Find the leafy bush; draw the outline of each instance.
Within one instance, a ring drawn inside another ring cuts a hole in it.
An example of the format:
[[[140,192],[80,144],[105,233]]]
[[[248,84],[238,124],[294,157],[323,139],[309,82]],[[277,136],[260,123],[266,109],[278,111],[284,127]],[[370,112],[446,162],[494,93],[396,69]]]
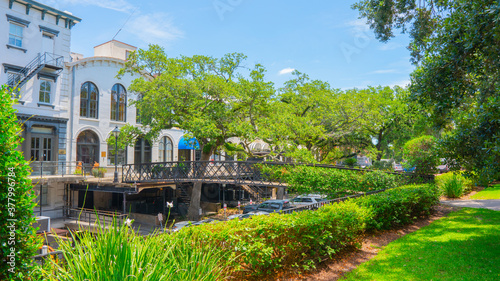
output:
[[[433,174],[437,172],[437,167],[440,162],[439,158],[436,152],[435,153],[436,139],[432,136],[423,136],[418,138],[413,139],[407,142],[404,147],[404,156],[407,162],[410,167],[415,167],[415,173],[420,174]]]
[[[355,158],[348,158],[343,161],[344,162],[346,166],[350,167],[354,167],[357,163],[357,159]]]
[[[429,214],[433,206],[438,203],[438,195],[435,187],[430,185],[414,185],[389,190],[381,193],[343,202],[326,205],[316,211],[306,211],[289,214],[272,214],[268,216],[255,216],[251,219],[229,221],[224,223],[210,224],[184,229],[173,235],[183,237],[197,237],[213,247],[223,249],[234,259],[233,270],[233,279],[243,279],[248,273],[256,279],[265,275],[273,274],[277,270],[308,270],[314,268],[316,264],[326,258],[330,257],[347,247],[357,246],[365,229],[384,229],[413,222],[419,216]]]
[[[398,177],[396,175],[385,173],[387,172],[379,171],[372,171],[374,172],[369,172],[364,174],[363,177],[363,185],[366,187],[370,190],[377,190],[384,189],[393,188],[397,186],[399,181]]]
[[[91,171],[91,172],[93,176],[98,178],[102,178],[104,177],[107,170],[104,168],[93,168]]]
[[[464,176],[464,174],[460,172],[449,172],[444,174],[436,176],[436,183],[439,188],[442,194],[450,198],[456,198],[461,197],[464,193],[468,193],[472,189],[473,181],[469,178]]]
[[[254,277],[271,274],[278,269],[290,269],[307,270],[312,268],[324,258],[328,257],[349,246],[357,245],[364,230],[366,222],[372,216],[368,209],[360,207],[353,202],[345,203],[328,205],[317,211],[306,211],[289,214],[272,214],[268,216],[255,216],[251,219],[230,221],[223,223],[211,224],[183,229],[174,235],[188,238],[193,236],[202,238],[213,247],[219,247],[230,253],[234,261],[233,267],[237,279],[242,279],[245,274],[250,274]]]
[[[145,237],[137,233],[125,224],[119,227],[114,223],[110,228],[96,228],[97,233],[92,233],[85,231],[74,234],[73,239],[77,241],[74,247],[71,241],[59,239],[60,249],[64,252],[65,262],[61,263],[51,260],[48,265],[43,271],[45,280],[71,281],[96,280],[222,280],[228,270],[227,266],[228,260],[223,251],[203,243],[196,236],[190,237],[163,235],[153,235]]]
[[[32,225],[34,221],[33,210],[35,205],[31,181],[28,177],[31,171],[28,162],[24,160],[23,154],[17,148],[23,140],[19,137],[21,129],[12,105],[13,101],[10,94],[4,86],[0,90],[0,203],[2,207],[0,214],[0,280],[26,280],[33,272],[34,267],[32,258],[41,244]]]
[[[435,185],[410,185],[396,188],[379,193],[354,200],[362,206],[370,209],[373,213],[373,220],[368,222],[368,229],[389,229],[395,226],[408,224],[414,222],[419,216],[430,214],[432,207],[439,202],[439,193]]]
[[[392,172],[393,170],[393,163],[388,161],[374,161],[371,167],[370,168],[375,170],[390,171]]]
[[[306,166],[271,166],[261,165],[261,172],[271,181],[283,181],[287,183],[289,192],[296,193],[317,193],[328,194],[332,197],[337,197],[342,195],[379,189],[390,188],[397,186],[400,180],[398,175],[390,174],[380,171],[362,171]]]

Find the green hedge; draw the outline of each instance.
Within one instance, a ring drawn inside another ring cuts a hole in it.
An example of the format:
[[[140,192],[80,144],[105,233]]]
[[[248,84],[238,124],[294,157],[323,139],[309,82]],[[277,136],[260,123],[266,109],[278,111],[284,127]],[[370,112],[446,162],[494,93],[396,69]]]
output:
[[[306,193],[317,193],[328,194],[335,198],[342,195],[396,187],[403,180],[397,175],[388,173],[381,171],[361,171],[309,166],[282,166],[262,165],[261,170],[267,179],[274,181],[279,180],[288,183],[288,188],[289,192]]]
[[[205,243],[210,244],[214,247],[225,249],[234,260],[233,269],[233,277],[244,280],[248,274],[255,278],[266,275],[272,274],[277,270],[307,270],[313,267],[323,259],[333,255],[346,247],[358,245],[365,229],[386,228],[413,222],[417,216],[429,214],[431,207],[439,201],[434,187],[427,185],[418,185],[392,189],[378,194],[334,204],[327,205],[316,211],[306,211],[289,214],[272,214],[268,216],[259,216],[240,221],[235,220],[224,223],[219,223],[187,228],[173,235],[178,239],[189,241],[190,237],[201,237]]]
[[[358,204],[364,207],[371,209],[374,217],[368,224],[368,229],[389,229],[394,227],[412,223],[421,215],[429,215],[434,205],[438,204],[439,200],[439,193],[437,187],[433,185],[408,185],[365,197],[356,199]]]

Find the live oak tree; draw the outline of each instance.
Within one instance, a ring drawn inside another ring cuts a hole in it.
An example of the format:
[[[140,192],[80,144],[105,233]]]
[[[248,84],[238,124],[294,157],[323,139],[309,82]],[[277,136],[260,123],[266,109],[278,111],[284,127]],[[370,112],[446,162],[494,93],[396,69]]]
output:
[[[475,0],[426,1],[408,0],[381,1],[377,0],[363,0],[352,6],[360,11],[360,16],[366,18],[377,37],[382,41],[386,41],[393,37],[396,29],[410,33],[410,48],[413,62],[418,66],[412,74],[410,90],[412,98],[430,109],[436,125],[454,129],[449,133],[444,135],[440,143],[443,148],[444,155],[455,168],[463,167],[474,172],[487,182],[499,176],[500,170],[500,140],[499,136],[500,126],[500,98],[498,94],[500,87],[500,35],[500,7],[497,1]]]
[[[261,116],[266,114],[269,99],[274,93],[273,84],[264,80],[265,69],[260,65],[256,65],[246,73],[242,73],[241,69],[248,69],[242,64],[246,58],[243,54],[237,53],[228,54],[220,58],[216,58],[198,55],[190,57],[170,58],[166,55],[164,49],[156,45],[150,45],[147,50],[139,50],[130,56],[124,69],[120,71],[119,75],[129,72],[147,74],[151,79],[139,78],[134,80],[128,90],[140,96],[134,103],[140,113],[142,124],[150,126],[152,132],[157,132],[162,129],[177,127],[186,131],[190,137],[195,137],[201,147],[201,161],[207,161],[214,152],[224,147],[228,139],[232,137],[240,137],[246,139],[254,138],[258,132],[258,121]],[[199,215],[201,188],[201,181],[194,184],[188,215],[190,219],[197,219]]]

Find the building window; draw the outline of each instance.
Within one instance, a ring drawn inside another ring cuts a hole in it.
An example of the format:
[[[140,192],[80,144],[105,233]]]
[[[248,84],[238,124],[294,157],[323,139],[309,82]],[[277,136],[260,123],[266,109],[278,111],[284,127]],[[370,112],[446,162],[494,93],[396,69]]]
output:
[[[117,165],[122,165],[127,163],[126,151],[127,151],[126,147],[124,148],[118,148],[117,161]],[[111,165],[115,165],[115,145],[109,145],[108,143],[108,165],[111,166]]]
[[[124,87],[120,84],[116,84],[112,87],[111,96],[111,120],[120,121],[126,122],[126,118],[125,120],[126,112],[126,92]]]
[[[51,82],[49,81],[43,80],[40,82],[39,101],[39,102],[48,103],[50,103],[51,87]]]
[[[96,85],[91,82],[86,82],[81,86],[80,99],[80,116],[90,118],[98,118],[98,107],[99,93]]]
[[[50,137],[32,137],[31,140],[31,161],[52,161],[52,151],[53,153],[52,144],[52,138]]]
[[[10,23],[9,34],[9,44],[20,48],[22,47],[23,31],[23,27],[19,25],[12,23]]]
[[[151,163],[151,146],[148,140],[141,138],[139,138],[136,143],[134,147],[134,164],[139,165],[137,164],[146,163]]]
[[[162,162],[168,162],[173,161],[173,147],[171,139],[168,137],[163,137],[160,142],[159,145],[159,161]]]

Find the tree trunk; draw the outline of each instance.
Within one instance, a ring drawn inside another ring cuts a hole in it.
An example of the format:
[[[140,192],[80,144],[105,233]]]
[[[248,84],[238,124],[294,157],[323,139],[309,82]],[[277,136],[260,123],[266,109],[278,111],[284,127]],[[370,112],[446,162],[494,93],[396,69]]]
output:
[[[200,214],[199,214],[202,185],[202,182],[199,181],[194,183],[192,191],[190,205],[188,211],[188,216],[189,220],[196,220],[196,221],[200,219]],[[206,153],[202,151],[201,158],[201,161],[207,161],[210,159],[211,153],[212,152]],[[200,171],[199,172],[203,174],[205,173],[206,166],[208,162],[202,162]],[[194,167],[192,168],[196,168],[196,164],[192,166]],[[203,175],[199,175],[196,177],[200,177]]]

